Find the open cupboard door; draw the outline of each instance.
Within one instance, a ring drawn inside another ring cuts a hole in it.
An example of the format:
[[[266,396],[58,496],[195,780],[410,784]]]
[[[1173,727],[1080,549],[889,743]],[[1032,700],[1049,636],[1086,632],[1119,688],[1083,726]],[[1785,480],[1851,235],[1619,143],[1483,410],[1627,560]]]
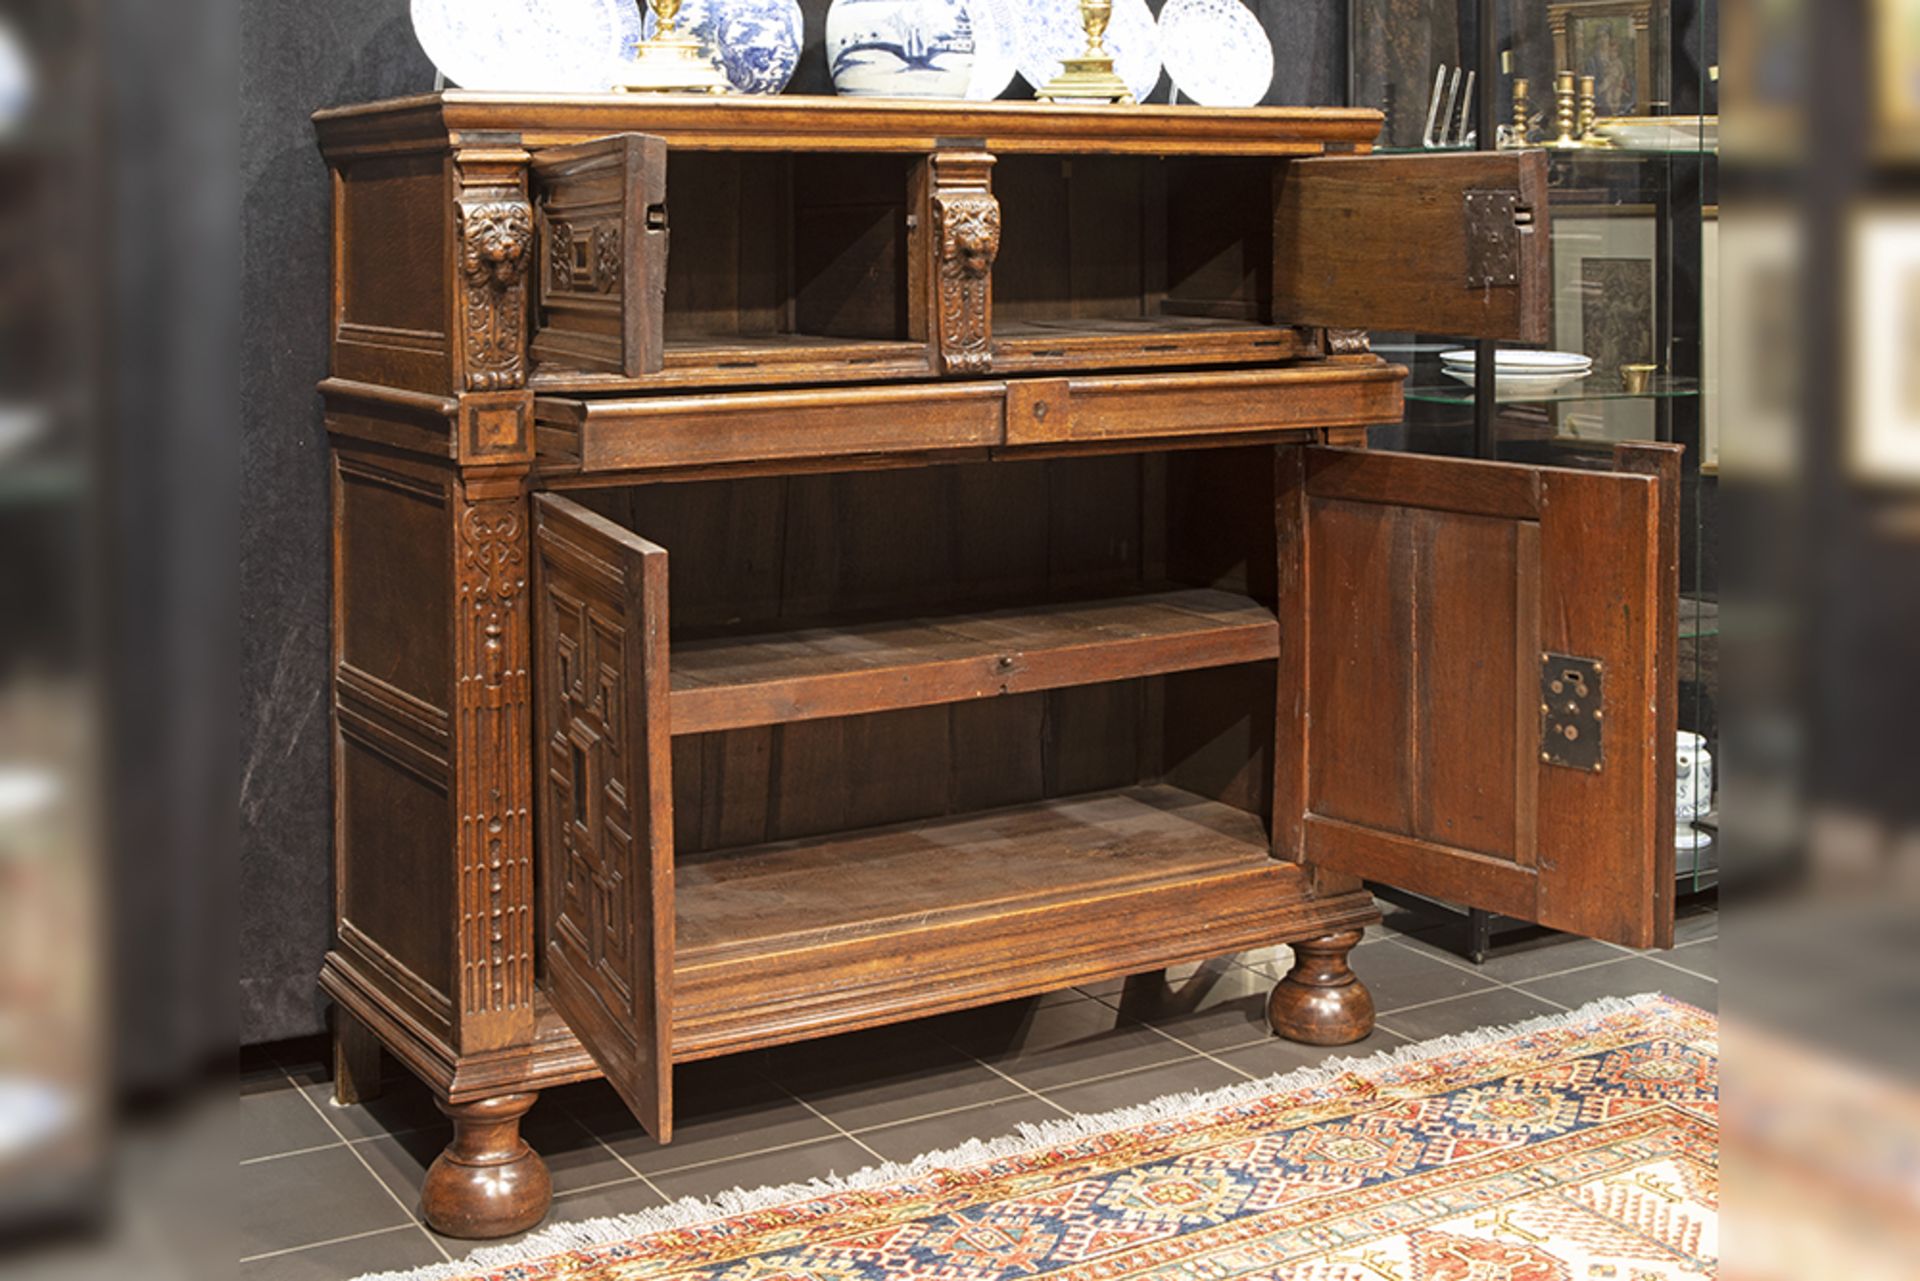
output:
[[[674,923],[668,664],[667,552],[565,498],[540,493],[534,497],[535,588],[541,667],[536,680],[542,900],[548,995],[622,1098],[656,1140],[669,1140]]]
[[[1289,160],[1276,168],[1273,306],[1276,319],[1285,323],[1336,328],[1409,331],[1531,343],[1549,340],[1551,265],[1547,219],[1547,161],[1538,150],[1406,156],[1334,156]]]
[[[666,202],[667,146],[661,138],[639,134],[622,134],[537,152],[532,162],[532,185],[539,218],[538,295],[531,353],[537,366],[636,377],[660,371],[664,358],[664,310],[669,233]]]
[[[1531,467],[1339,449],[1281,450],[1283,573],[1305,604],[1303,622],[1283,630],[1281,668],[1283,752],[1276,802],[1276,849],[1311,866],[1633,947],[1671,947],[1674,903],[1675,621],[1678,585],[1677,446],[1619,446],[1613,472]]]

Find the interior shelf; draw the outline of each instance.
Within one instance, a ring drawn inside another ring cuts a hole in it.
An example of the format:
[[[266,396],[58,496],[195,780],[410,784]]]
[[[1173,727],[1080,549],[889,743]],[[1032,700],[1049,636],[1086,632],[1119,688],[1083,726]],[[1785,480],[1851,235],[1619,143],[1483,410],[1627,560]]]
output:
[[[1008,809],[682,858],[675,869],[676,959],[680,967],[914,931],[934,931],[973,919],[1115,894],[1131,893],[1274,867],[1264,826],[1256,816],[1169,785],[1149,785],[1047,800]]]
[[[1250,598],[1220,589],[1184,588],[1088,600],[1061,601],[929,617],[853,622],[754,633],[675,637],[671,652],[673,733],[683,735],[940,704],[1274,659],[1278,652],[1278,624],[1273,612]]]

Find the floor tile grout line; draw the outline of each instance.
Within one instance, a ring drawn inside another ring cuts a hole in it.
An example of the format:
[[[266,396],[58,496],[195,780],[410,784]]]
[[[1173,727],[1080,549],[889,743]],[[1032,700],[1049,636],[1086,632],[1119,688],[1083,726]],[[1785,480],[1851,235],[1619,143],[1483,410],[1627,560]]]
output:
[[[857,1136],[899,1126],[938,1119],[980,1109],[992,1108],[1020,1100],[1025,1096],[1019,1093],[1009,1093],[994,1099],[983,1100],[968,1104],[860,1126],[849,1130],[849,1134]]]
[[[1461,972],[1468,973],[1500,986],[1513,986],[1512,982],[1491,977],[1485,971],[1483,966],[1475,966],[1470,960],[1455,955],[1435,944],[1431,953],[1403,943],[1397,938],[1391,941],[1399,944],[1403,950],[1425,958],[1439,962]],[[1636,953],[1613,944],[1606,945],[1615,948],[1617,954],[1604,960],[1591,962],[1529,976],[1518,982],[1530,982],[1609,964],[1632,958]]]
[[[1713,983],[1717,985],[1719,980],[1716,976],[1703,973],[1690,969],[1664,957],[1651,956],[1647,958],[1676,971]]]
[[[1062,1107],[1040,1091],[1032,1088],[980,1056],[961,1050],[975,1062],[990,1072],[1004,1080],[1026,1095],[1036,1099],[1065,1116],[1071,1117],[1075,1114]]]
[[[1256,1079],[1243,1070],[1218,1058],[1211,1053],[1170,1033],[1152,1021],[1128,1014],[1115,1005],[1102,998],[1095,998],[1117,1014],[1134,1021],[1194,1055],[1212,1062],[1249,1080]]]
[[[301,1090],[300,1095],[330,1129],[341,1138],[343,1144],[380,1188],[400,1207],[410,1222],[420,1227],[425,1233],[425,1224],[410,1206],[382,1179],[362,1153],[353,1144],[345,1142],[346,1137],[334,1121],[305,1090]],[[427,1237],[444,1261],[453,1262],[452,1257],[431,1232],[426,1232]]]
[[[881,1164],[888,1164],[887,1159],[873,1148],[810,1102],[777,1079],[769,1077],[777,1088],[835,1131],[838,1135],[851,1141]]]
[[[411,1230],[421,1230],[420,1225],[410,1220],[406,1223],[349,1234],[303,1245],[267,1251],[242,1257],[236,1261],[240,1264],[249,1264],[383,1235]]]
[[[596,1128],[571,1110],[563,1107],[562,1112],[576,1125],[586,1133],[636,1179],[646,1186],[663,1205],[671,1203],[671,1199],[640,1170],[636,1167],[602,1137]],[[586,1188],[571,1190],[565,1195],[619,1185],[632,1180],[616,1180]]]
[[[345,1141],[337,1140],[333,1142],[314,1145],[242,1159],[237,1163],[241,1167],[245,1167],[262,1164],[296,1156],[305,1155],[328,1150],[345,1145]]]

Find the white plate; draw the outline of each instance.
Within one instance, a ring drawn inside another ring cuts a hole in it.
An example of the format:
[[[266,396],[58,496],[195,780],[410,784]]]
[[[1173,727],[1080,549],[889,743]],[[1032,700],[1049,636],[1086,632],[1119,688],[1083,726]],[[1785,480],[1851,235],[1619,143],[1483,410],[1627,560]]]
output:
[[[1545,395],[1563,389],[1592,375],[1590,369],[1552,374],[1510,375],[1496,371],[1495,382],[1496,396],[1509,399],[1524,399],[1529,396]],[[1449,367],[1442,372],[1460,382],[1472,386],[1477,382],[1474,370]]]
[[[1021,22],[1015,7],[1017,0],[966,0],[968,11],[973,23],[975,46],[975,61],[967,95],[969,100],[984,101],[996,99],[1005,92],[1019,72]]]
[[[1718,116],[1643,116],[1639,117],[1606,117],[1595,122],[1595,130],[1616,147],[1629,150],[1656,152],[1714,152],[1718,150]]]
[[[1015,7],[1020,16],[1020,73],[1037,91],[1061,72],[1064,58],[1077,57],[1086,51],[1087,42],[1078,0],[1019,0]],[[1161,70],[1159,30],[1145,0],[1115,0],[1105,45],[1114,58],[1118,74],[1128,84],[1137,101],[1145,101],[1158,84]]]
[[[1168,0],[1159,17],[1162,58],[1178,92],[1204,107],[1248,107],[1260,104],[1274,78],[1274,55],[1271,41],[1253,14],[1238,0]]]
[[[466,89],[553,92],[604,92],[613,84],[622,44],[622,23],[617,0],[411,0],[411,18],[421,46],[448,81]]]
[[[1525,350],[1498,350],[1496,354],[1496,373],[1503,375],[1510,371],[1532,374],[1561,373],[1592,370],[1592,358],[1581,353]],[[1441,359],[1445,366],[1471,371],[1476,365],[1476,352],[1470,348],[1442,352]]]

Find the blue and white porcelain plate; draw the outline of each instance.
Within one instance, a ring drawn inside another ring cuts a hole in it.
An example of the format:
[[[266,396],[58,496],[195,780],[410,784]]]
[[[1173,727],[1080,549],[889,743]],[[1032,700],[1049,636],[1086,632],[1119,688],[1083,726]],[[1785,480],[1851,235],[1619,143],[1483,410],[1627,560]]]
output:
[[[1178,92],[1196,103],[1210,107],[1247,107],[1259,104],[1272,84],[1275,67],[1272,43],[1256,18],[1239,0],[1168,0],[1160,15],[1161,48],[1166,68]]]
[[[1081,56],[1088,46],[1078,0],[1017,0],[1015,7],[1021,19],[1021,74],[1037,91],[1061,72],[1064,59]],[[1158,85],[1161,69],[1158,26],[1145,0],[1115,0],[1104,44],[1115,60],[1115,69],[1139,102],[1144,102]]]
[[[714,54],[736,92],[752,94],[776,94],[784,90],[796,70],[803,45],[803,18],[799,0],[684,0],[677,23],[680,31],[699,37]],[[649,37],[657,24],[643,0],[620,0],[636,15],[623,56],[631,59],[640,37],[639,11],[645,8],[644,29]]]
[[[984,101],[996,99],[1005,92],[1019,72],[1022,22],[1018,10],[1022,0],[965,0],[973,21],[976,51],[973,76],[966,96],[971,100]]]
[[[969,95],[975,64],[975,38],[972,17],[964,0],[834,0],[826,21],[826,52],[836,89],[840,94],[894,96],[965,98]]]
[[[421,46],[448,81],[467,89],[557,92],[603,92],[613,84],[621,37],[620,0],[411,0],[411,19]]]

